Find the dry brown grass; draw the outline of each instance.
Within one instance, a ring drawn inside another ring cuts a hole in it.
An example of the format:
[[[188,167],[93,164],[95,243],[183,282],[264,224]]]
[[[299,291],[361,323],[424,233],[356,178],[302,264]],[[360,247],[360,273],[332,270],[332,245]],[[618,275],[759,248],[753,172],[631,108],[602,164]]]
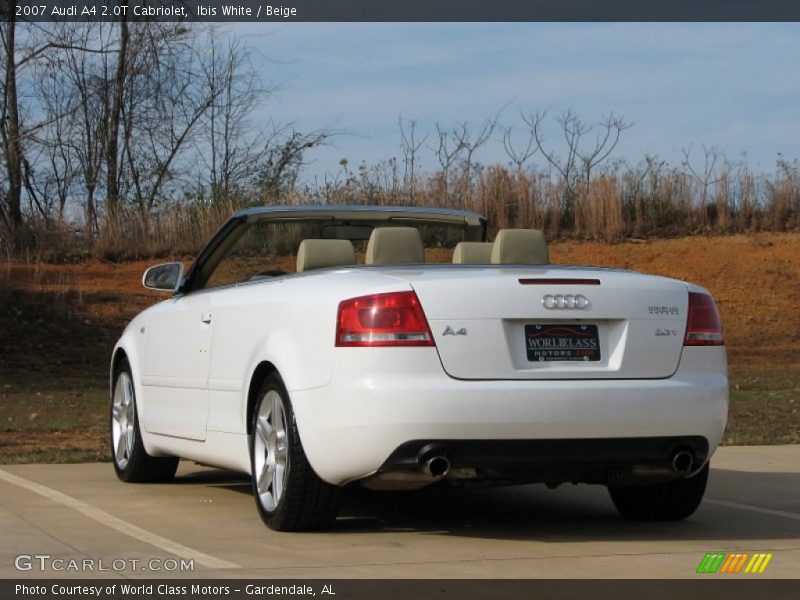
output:
[[[246,194],[215,203],[199,197],[161,204],[153,214],[144,215],[124,206],[112,217],[102,218],[99,231],[89,234],[84,226],[32,218],[18,235],[16,247],[4,242],[0,231],[0,246],[8,254],[30,261],[69,262],[95,257],[114,261],[156,257],[192,255],[233,212],[247,206],[270,204],[356,204],[407,205],[457,208],[475,211],[488,217],[492,234],[499,228],[515,227],[543,229],[549,239],[593,240],[614,243],[633,238],[675,237],[688,235],[800,230],[800,165],[785,162],[774,175],[757,175],[744,166],[724,168],[715,184],[707,189],[687,172],[646,161],[644,166],[602,171],[573,188],[549,174],[536,171],[516,171],[500,166],[475,167],[467,174],[456,169],[445,182],[441,173],[416,176],[415,181],[398,182],[385,165],[364,169],[336,184],[293,190],[276,199]]]

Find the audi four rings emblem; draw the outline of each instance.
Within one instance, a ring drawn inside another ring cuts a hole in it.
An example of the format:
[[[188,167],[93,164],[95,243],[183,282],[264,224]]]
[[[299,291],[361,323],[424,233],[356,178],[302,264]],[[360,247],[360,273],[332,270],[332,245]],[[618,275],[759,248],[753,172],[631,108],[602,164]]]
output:
[[[582,310],[588,308],[590,304],[589,300],[584,295],[551,295],[547,294],[542,299],[542,303],[545,308],[550,309],[575,309]]]

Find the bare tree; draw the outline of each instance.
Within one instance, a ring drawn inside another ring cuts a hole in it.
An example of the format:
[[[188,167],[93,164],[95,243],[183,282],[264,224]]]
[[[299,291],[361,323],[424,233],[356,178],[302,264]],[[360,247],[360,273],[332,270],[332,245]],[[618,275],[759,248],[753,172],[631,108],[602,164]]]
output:
[[[117,58],[115,73],[111,86],[110,103],[107,116],[108,120],[106,139],[105,157],[106,167],[106,206],[111,215],[115,214],[119,201],[119,181],[118,177],[119,163],[119,140],[125,90],[128,77],[128,69],[130,32],[127,16],[122,16],[119,21],[119,32]]]
[[[73,148],[68,135],[71,125],[67,122],[76,107],[65,71],[70,55],[104,54],[106,50],[83,44],[85,40],[73,34],[81,28],[66,24],[46,25],[39,23],[26,23],[20,39],[17,25],[12,18],[0,25],[0,36],[3,45],[2,60],[3,95],[0,118],[0,134],[4,172],[8,174],[9,185],[2,195],[4,200],[3,219],[10,230],[18,229],[22,222],[22,194],[27,193],[29,206],[41,215],[48,215],[54,201],[58,204],[60,214],[68,201],[74,173]],[[19,97],[25,101],[24,112]]]
[[[110,99],[112,84],[110,74],[109,59],[114,53],[116,26],[104,23],[83,24],[65,24],[58,32],[59,39],[70,39],[71,45],[60,52],[57,60],[51,61],[43,68],[39,81],[51,83],[39,95],[55,119],[48,144],[51,153],[65,167],[73,163],[75,172],[68,178],[64,178],[63,185],[76,185],[79,177],[80,194],[71,194],[69,189],[62,190],[60,202],[71,195],[75,195],[77,203],[82,206],[91,238],[99,229],[97,192],[100,187],[104,161],[107,165]]]
[[[598,130],[593,144],[588,146],[586,150],[578,149],[577,153],[582,163],[584,179],[588,185],[591,179],[592,171],[606,160],[617,146],[622,132],[633,126],[633,123],[627,123],[621,116],[617,116],[612,112],[598,124]],[[591,126],[586,133],[591,131]]]
[[[216,99],[201,121],[197,147],[199,160],[205,165],[204,172],[208,173],[208,182],[214,202],[227,198],[255,175],[263,139],[268,136],[261,127],[253,127],[251,117],[256,108],[262,105],[267,98],[277,91],[277,87],[265,88],[252,64],[250,49],[235,37],[221,43],[216,30],[212,25],[206,32],[204,45],[208,58],[203,65],[208,88]]]
[[[75,112],[76,106],[75,97],[71,92],[71,88],[68,71],[63,68],[64,61],[57,59],[45,61],[36,67],[33,88],[40,100],[44,116],[50,124],[33,136],[39,156],[31,158],[38,167],[39,175],[34,177],[34,168],[26,159],[24,172],[25,187],[31,204],[35,204],[42,218],[50,218],[54,209],[61,217],[69,199],[77,173],[75,147],[70,143],[71,129],[67,116]]]
[[[294,188],[300,170],[305,164],[304,159],[306,151],[325,144],[336,133],[331,130],[321,130],[303,133],[295,129],[293,124],[281,126],[273,125],[272,130],[267,136],[262,146],[261,158],[258,163],[256,180],[261,192],[262,197],[267,201],[283,195],[288,191]],[[339,162],[347,170],[347,163],[346,158]]]
[[[44,207],[40,205],[36,186],[33,179],[34,168],[27,155],[36,135],[61,115],[46,115],[39,119],[38,114],[34,116],[35,106],[24,112],[20,102],[20,78],[23,71],[30,73],[30,67],[43,60],[50,60],[54,49],[69,48],[67,44],[53,42],[52,37],[46,29],[38,24],[35,28],[29,28],[21,45],[14,11],[6,10],[7,16],[0,24],[0,41],[2,48],[0,55],[0,66],[2,70],[2,98],[0,102],[0,142],[2,146],[3,166],[8,182],[2,193],[0,217],[13,237],[23,224],[23,190],[32,195],[28,200],[41,213]]]
[[[156,206],[158,200],[168,194],[169,186],[179,181],[180,177],[182,151],[193,143],[201,120],[218,99],[222,89],[211,84],[203,75],[208,57],[196,44],[196,40],[183,25],[169,23],[138,24],[131,32],[127,60],[126,77],[121,114],[122,148],[120,158],[124,160],[126,169],[120,172],[120,184],[132,194],[133,203],[145,219]],[[107,169],[107,178],[114,174]]]
[[[564,187],[564,215],[567,220],[571,220],[577,195],[581,184],[587,190],[594,170],[608,158],[618,144],[621,134],[634,124],[625,122],[623,118],[611,113],[599,122],[594,139],[588,145],[585,140],[595,127],[586,125],[570,109],[556,118],[566,145],[566,155],[563,159],[552,150],[546,151],[542,129],[546,111],[523,115],[523,120],[529,128],[534,138],[537,147],[546,160],[561,176]]]
[[[398,119],[405,167],[404,185],[409,191],[409,198],[413,203],[415,195],[415,180],[416,174],[417,156],[429,136],[427,131],[421,139],[417,136],[417,121],[413,119],[409,121],[407,127],[404,123],[401,115]]]
[[[221,42],[211,31],[203,38],[194,27],[167,22],[64,24],[16,23],[13,19],[0,23],[0,84],[2,88],[0,111],[0,224],[9,232],[22,231],[27,214],[38,216],[45,222],[67,212],[69,206],[80,206],[91,234],[98,234],[104,214],[128,218],[123,208],[135,208],[146,224],[163,202],[183,198],[201,172],[215,199],[265,190],[271,194],[282,194],[294,187],[309,150],[327,142],[336,132],[327,129],[301,133],[293,124],[251,127],[250,116],[276,88],[264,89],[250,61],[248,46],[232,37]]]
[[[531,130],[529,133],[527,144],[518,148],[514,148],[513,137],[513,127],[510,126],[504,130],[502,141],[505,151],[516,171],[520,173],[524,171],[525,164],[537,153],[538,149],[535,143],[535,138]]]
[[[22,177],[23,151],[17,85],[16,17],[13,11],[9,11],[8,21],[0,23],[0,41],[2,41],[3,69],[3,98],[0,116],[0,136],[2,140],[5,169],[8,180],[7,187],[4,191],[4,204],[2,217],[13,238],[15,232],[22,224]]]
[[[457,127],[450,130],[441,127],[439,123],[435,125],[438,143],[436,147],[431,149],[436,153],[441,168],[442,181],[446,194],[449,187],[450,172],[453,165],[464,149],[460,133]]]
[[[460,123],[452,130],[458,146],[464,151],[464,175],[468,182],[471,178],[473,164],[473,158],[476,151],[490,139],[496,127],[498,117],[496,116],[483,122],[479,129],[473,135],[468,124],[465,122]]]
[[[701,187],[701,206],[704,210],[707,203],[709,188],[722,180],[722,176],[715,173],[718,161],[722,158],[724,161],[724,156],[716,146],[707,147],[704,143],[702,146],[703,155],[701,168],[697,168],[692,165],[691,156],[692,146],[682,149],[682,153],[684,157],[683,164],[697,181]]]

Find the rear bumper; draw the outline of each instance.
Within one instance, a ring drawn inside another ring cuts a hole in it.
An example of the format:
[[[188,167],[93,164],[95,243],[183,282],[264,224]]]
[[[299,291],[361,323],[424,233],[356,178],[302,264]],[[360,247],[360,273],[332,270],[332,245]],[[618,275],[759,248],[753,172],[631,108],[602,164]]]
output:
[[[666,437],[525,440],[417,440],[404,443],[393,452],[380,468],[375,479],[433,482],[426,464],[434,456],[447,459],[449,479],[453,482],[465,480],[525,483],[538,482],[553,483],[574,482],[614,484],[623,485],[656,480],[677,478],[701,467],[708,460],[708,440],[699,436],[670,436]],[[675,467],[676,457],[682,453],[687,453],[691,460],[681,470]]]
[[[381,469],[404,444],[434,440],[438,442],[490,440],[529,444],[528,449],[536,448],[535,441],[549,441],[550,447],[540,446],[522,468],[532,474],[538,467],[546,472],[546,461],[570,462],[569,451],[558,445],[557,440],[586,440],[584,459],[571,462],[574,468],[600,452],[603,440],[688,437],[700,438],[704,460],[711,456],[722,438],[727,419],[728,389],[724,347],[685,348],[677,373],[668,379],[640,380],[461,381],[446,376],[434,348],[338,349],[332,383],[320,388],[289,391],[306,455],[319,477],[338,485],[367,477]],[[631,453],[630,464],[652,463],[650,449],[621,443]],[[470,457],[471,467],[491,466],[491,452],[477,447]]]

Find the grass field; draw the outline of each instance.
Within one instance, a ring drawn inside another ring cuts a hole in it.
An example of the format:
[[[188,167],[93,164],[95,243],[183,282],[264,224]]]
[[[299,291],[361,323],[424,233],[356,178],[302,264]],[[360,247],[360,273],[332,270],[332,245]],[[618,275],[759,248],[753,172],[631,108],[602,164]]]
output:
[[[10,263],[0,267],[0,463],[107,460],[106,438],[108,395],[107,371],[111,348],[129,319],[140,310],[164,297],[141,288],[141,274],[148,263],[141,262],[111,263],[97,261],[70,265]],[[564,242],[551,244],[551,257],[554,263],[589,264],[623,267],[692,281],[710,289],[717,299],[725,327],[731,375],[731,409],[725,444],[773,444],[800,443],[800,323],[796,308],[800,302],[800,234],[760,234],[629,242],[611,245],[592,242]]]

